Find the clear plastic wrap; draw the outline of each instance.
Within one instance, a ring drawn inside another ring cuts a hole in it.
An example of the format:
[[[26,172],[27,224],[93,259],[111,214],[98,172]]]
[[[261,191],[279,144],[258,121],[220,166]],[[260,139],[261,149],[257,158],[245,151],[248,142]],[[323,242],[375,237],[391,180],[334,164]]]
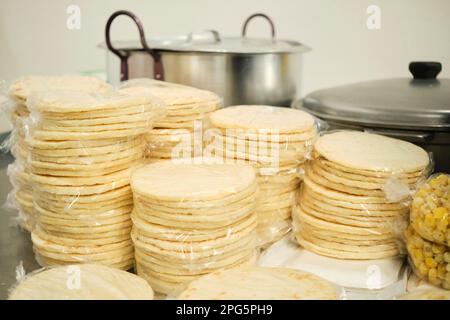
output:
[[[130,234],[132,224],[131,215],[133,206],[131,189],[129,185],[131,168],[141,163],[144,158],[145,141],[144,134],[150,130],[154,121],[164,112],[165,107],[160,100],[147,96],[134,96],[124,95],[114,92],[89,92],[70,90],[46,90],[32,93],[27,100],[27,106],[30,113],[24,122],[28,152],[29,179],[32,189],[34,213],[37,221],[36,226],[32,231],[32,241],[38,263],[43,266],[63,265],[78,263],[89,263],[100,264],[127,270],[134,267],[134,249]]]
[[[337,300],[342,298],[343,289],[313,274],[298,270],[283,268],[242,267],[225,270],[220,270],[195,280],[188,284],[184,291],[179,294],[178,299],[183,300]]]
[[[156,292],[167,294],[173,293],[185,284],[203,275],[220,269],[249,264],[254,261],[256,229],[256,198],[258,190],[254,171],[252,166],[202,163],[204,164],[178,164],[167,160],[150,164],[136,169],[132,176],[131,183],[134,199],[132,238],[135,246],[137,273],[149,282]]]
[[[26,137],[28,133],[28,120],[30,112],[26,104],[28,99],[32,93],[41,91],[66,89],[64,90],[77,90],[85,92],[95,92],[104,93],[113,89],[103,81],[94,77],[76,76],[29,76],[17,79],[12,83],[6,91],[8,98],[2,108],[8,116],[13,127],[10,137],[7,142],[3,147],[11,152],[16,159],[9,169],[8,174],[14,186],[13,190],[8,197],[8,201],[7,205],[18,210],[19,214],[17,218],[19,225],[29,231],[33,228],[35,219],[32,206],[29,201],[32,201],[32,191],[30,174],[29,148],[26,141]]]
[[[154,123],[154,128],[146,134],[147,148],[146,154],[147,158],[156,159],[190,158],[201,156],[203,146],[202,139],[204,130],[209,127],[208,117],[213,111],[222,107],[222,100],[215,94],[211,92],[181,85],[149,79],[135,79],[123,82],[119,90],[122,94],[149,94],[160,98],[167,106],[167,113]]]
[[[11,192],[7,195],[6,206],[9,209],[18,211],[18,215],[14,218],[14,222],[25,230],[31,232],[35,226],[36,222],[36,216],[33,204],[33,192],[30,180],[30,175],[28,169],[26,169],[26,163],[18,160],[8,165],[7,174],[13,187]]]
[[[264,106],[233,106],[214,112],[210,117],[212,129],[208,131],[209,135],[207,150],[212,149],[215,157],[224,159],[225,163],[248,163],[254,166],[257,171],[257,178],[260,191],[260,196],[258,202],[258,246],[264,248],[283,237],[291,228],[291,211],[296,202],[304,164],[310,156],[311,149],[318,130],[318,121],[309,114],[295,109]]]
[[[306,165],[302,188],[299,193],[298,205],[293,214],[295,235],[300,245],[315,253],[338,259],[362,260],[395,257],[405,253],[402,234],[408,224],[411,195],[419,183],[426,178],[430,171],[431,161],[429,156],[423,149],[407,142],[364,132],[350,131],[325,132],[315,143],[311,161]]]
[[[104,266],[89,264],[80,264],[76,265],[72,265],[42,268],[26,275],[21,276],[17,283],[10,289],[9,300],[152,300],[154,296],[152,288],[142,279],[137,276],[127,272]]]
[[[25,230],[31,231],[35,224],[35,217],[32,202],[32,192],[31,183],[29,178],[28,149],[25,140],[24,120],[28,115],[27,108],[18,101],[16,101],[10,97],[2,107],[4,113],[7,114],[12,125],[12,129],[9,135],[3,142],[1,148],[3,152],[10,151],[16,161],[8,166],[7,174],[14,189],[8,194],[7,198],[6,207],[9,209],[18,211],[18,215],[14,219],[14,224],[18,225]]]
[[[411,223],[415,230],[424,238],[432,242],[448,246],[450,246],[450,176],[442,173],[435,173],[426,182],[419,186],[418,191],[414,194],[411,209]]]
[[[411,224],[405,232],[406,245],[408,252],[410,265],[417,276],[428,281],[432,284],[450,290],[450,248],[444,245],[437,244],[429,241],[421,237],[415,230]]]

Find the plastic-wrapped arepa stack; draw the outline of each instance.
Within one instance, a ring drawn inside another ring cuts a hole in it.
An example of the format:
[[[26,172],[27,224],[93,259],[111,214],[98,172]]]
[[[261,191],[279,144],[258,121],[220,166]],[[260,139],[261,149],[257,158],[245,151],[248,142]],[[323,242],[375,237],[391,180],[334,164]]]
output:
[[[294,231],[298,243],[306,249],[318,254],[339,259],[366,260],[396,257],[404,252],[401,243],[402,233],[406,227],[409,216],[410,196],[419,181],[427,175],[429,168],[429,156],[423,149],[410,143],[403,141],[365,132],[347,131],[338,131],[323,134],[314,144],[313,158],[307,167],[302,188],[298,199],[299,205],[294,211]]]
[[[450,290],[450,175],[440,173],[431,177],[419,187],[413,198],[411,206],[411,215],[410,220],[411,224],[405,233],[407,247],[409,255],[409,261],[412,268],[419,277],[428,281],[432,284]]]
[[[172,294],[191,281],[203,275],[220,269],[252,264],[255,259],[256,222],[255,201],[257,194],[257,184],[254,170],[251,166],[231,164],[217,164],[206,162],[199,164],[177,164],[168,159],[149,164],[138,169],[132,174],[131,185],[133,191],[134,203],[132,236],[135,247],[137,273],[148,281],[156,292],[164,294]]]
[[[260,191],[257,210],[258,216],[258,246],[264,247],[278,240],[286,234],[291,228],[291,211],[296,201],[297,193],[300,183],[300,175],[302,167],[310,153],[311,147],[317,132],[314,118],[305,112],[289,108],[274,107],[270,106],[244,105],[225,108],[214,112],[210,117],[212,126],[216,129],[213,143],[215,156],[232,163],[243,162],[252,164],[257,171],[257,178]]]
[[[187,86],[171,83],[148,79],[135,79],[124,82],[120,88],[120,92],[128,94],[149,94],[160,99],[167,106],[167,112],[163,118],[153,124],[153,128],[146,134],[147,148],[147,157],[154,160],[181,158],[201,157],[203,146],[203,133],[205,129],[209,127],[208,115],[215,110],[221,107],[222,101],[217,95],[211,92]]]
[[[27,106],[31,113],[27,121],[28,133],[26,138],[30,154],[30,175],[33,189],[34,207],[38,215],[37,224],[31,235],[38,262],[43,266],[82,263],[102,264],[122,269],[130,269],[134,264],[134,251],[130,236],[132,222],[130,217],[133,206],[131,189],[129,185],[131,169],[143,160],[145,145],[144,136],[148,131],[163,105],[147,96],[129,96],[111,92],[107,93],[57,90],[58,91],[41,91],[32,94],[27,101]]]
[[[53,89],[76,90],[87,92],[107,92],[113,89],[108,84],[101,80],[93,77],[81,76],[27,76],[16,80],[11,85],[9,89],[10,104],[8,109],[13,127],[10,144],[12,153],[15,158],[15,162],[8,167],[8,174],[13,185],[13,190],[8,197],[9,205],[17,209],[19,213],[19,225],[30,232],[35,222],[35,216],[33,206],[32,190],[30,180],[29,164],[28,160],[29,152],[25,137],[26,135],[24,122],[30,113],[26,105],[27,99],[33,92],[42,91]]]

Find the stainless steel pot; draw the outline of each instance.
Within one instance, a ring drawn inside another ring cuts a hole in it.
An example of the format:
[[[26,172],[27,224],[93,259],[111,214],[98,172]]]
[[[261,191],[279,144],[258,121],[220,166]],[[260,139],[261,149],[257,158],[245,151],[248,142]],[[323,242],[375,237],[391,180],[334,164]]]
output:
[[[203,89],[210,90],[222,96],[225,106],[240,104],[262,104],[288,107],[294,99],[300,96],[302,53],[310,49],[298,42],[275,39],[275,28],[271,19],[263,14],[254,14],[245,21],[242,30],[242,37],[221,37],[217,31],[211,29],[201,33],[191,33],[185,36],[168,38],[155,38],[146,39],[142,24],[137,16],[128,11],[117,11],[107,21],[105,32],[106,44],[100,45],[107,48],[107,64],[108,80],[114,84],[127,79],[145,77],[194,86]],[[112,42],[110,36],[110,28],[114,18],[125,15],[133,19],[137,26],[140,36],[140,42]],[[250,21],[256,17],[261,17],[267,20],[271,27],[271,38],[267,39],[247,38],[247,27]]]
[[[305,97],[303,101],[299,100],[294,103],[293,107],[303,109],[326,121],[330,126],[330,130],[337,129],[351,129],[368,131],[412,142],[433,153],[436,171],[450,172],[450,79],[436,79],[442,68],[441,64],[437,62],[413,62],[408,66],[414,78],[388,79],[364,82],[316,91]]]

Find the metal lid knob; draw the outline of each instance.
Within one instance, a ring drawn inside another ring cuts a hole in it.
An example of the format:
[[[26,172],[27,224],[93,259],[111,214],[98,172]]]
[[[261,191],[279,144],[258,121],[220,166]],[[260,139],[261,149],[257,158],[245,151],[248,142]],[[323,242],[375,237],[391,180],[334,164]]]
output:
[[[416,79],[436,79],[437,75],[441,72],[442,68],[442,66],[440,62],[411,62],[409,65],[409,70],[412,74],[415,80]]]

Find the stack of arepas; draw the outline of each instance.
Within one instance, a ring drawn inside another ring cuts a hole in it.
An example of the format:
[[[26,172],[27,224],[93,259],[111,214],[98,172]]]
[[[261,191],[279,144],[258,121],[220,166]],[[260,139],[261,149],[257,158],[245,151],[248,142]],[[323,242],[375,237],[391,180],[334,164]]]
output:
[[[169,160],[154,163],[141,167],[133,173],[131,182],[134,198],[133,224],[132,237],[134,242],[137,272],[149,282],[155,291],[166,294],[173,292],[183,285],[203,275],[219,269],[248,264],[253,261],[256,235],[255,231],[256,225],[255,200],[257,193],[257,184],[253,167],[245,165],[210,164],[176,164]]]
[[[27,126],[25,119],[29,116],[29,111],[26,105],[27,99],[32,92],[43,91],[52,89],[77,90],[87,92],[107,92],[111,90],[110,86],[101,80],[93,77],[79,76],[27,76],[16,80],[11,85],[9,89],[9,93],[11,104],[9,109],[11,121],[13,126],[11,137],[11,152],[15,158],[15,162],[9,166],[8,171],[13,188],[9,198],[13,205],[18,208],[19,216],[19,224],[26,230],[31,231],[34,225],[35,221],[32,192],[30,177],[28,157],[29,153],[25,138],[26,134]]]
[[[402,253],[399,241],[402,231],[406,227],[409,211],[407,198],[417,183],[426,173],[429,162],[428,154],[422,149],[408,142],[368,133],[352,131],[339,131],[322,135],[314,144],[313,159],[307,167],[303,186],[298,199],[299,205],[294,212],[294,224],[297,241],[305,248],[316,253],[334,258],[351,259],[377,259],[393,257]]]
[[[260,191],[257,211],[258,215],[258,245],[262,247],[278,240],[290,230],[291,224],[291,212],[296,200],[296,196],[300,181],[299,171],[309,154],[313,140],[316,135],[315,119],[309,114],[295,109],[266,106],[244,105],[229,107],[216,111],[210,116],[211,124],[216,129],[213,144],[216,157],[223,158],[228,162],[244,162],[252,164],[257,171],[257,177]]]
[[[203,132],[209,125],[208,117],[211,112],[221,107],[221,99],[215,94],[211,92],[177,84],[148,79],[133,79],[123,83],[120,90],[121,92],[131,94],[149,94],[160,99],[167,106],[167,112],[165,116],[154,123],[153,127],[146,136],[147,144],[147,157],[151,159],[157,159],[190,158],[194,156],[202,157],[203,139]]]
[[[149,129],[159,108],[164,108],[146,96],[127,96],[111,92],[106,94],[59,90],[37,92],[29,98],[27,104],[30,111],[28,144],[30,148],[30,167],[35,209],[38,214],[38,224],[32,234],[32,238],[38,261],[42,266],[77,263],[91,263],[102,264],[124,269],[132,267],[134,262],[133,247],[130,237],[131,223],[130,215],[133,207],[132,194],[129,184],[131,168],[142,160],[145,146],[144,135]]]

